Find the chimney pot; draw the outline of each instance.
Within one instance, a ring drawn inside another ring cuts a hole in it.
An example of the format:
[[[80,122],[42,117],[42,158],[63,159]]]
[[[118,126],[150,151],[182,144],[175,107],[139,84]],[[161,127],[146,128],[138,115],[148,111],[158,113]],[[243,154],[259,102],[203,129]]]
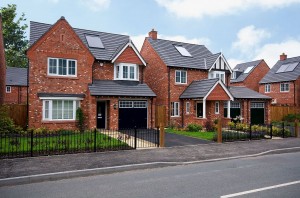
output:
[[[284,53],[283,52],[280,56],[280,60],[282,61],[287,59],[287,55]]]
[[[150,35],[148,36],[154,40],[158,39],[157,38],[157,31],[154,30],[154,27],[149,33],[148,35]]]

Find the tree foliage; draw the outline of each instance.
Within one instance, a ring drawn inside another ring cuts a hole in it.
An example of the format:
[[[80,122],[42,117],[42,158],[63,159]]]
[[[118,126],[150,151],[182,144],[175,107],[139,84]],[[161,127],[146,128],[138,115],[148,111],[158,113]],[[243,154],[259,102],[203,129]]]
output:
[[[6,63],[7,66],[16,67],[27,67],[27,58],[25,54],[25,51],[28,47],[28,41],[25,36],[26,30],[28,26],[24,23],[26,20],[24,12],[17,20],[17,15],[16,10],[17,8],[15,4],[8,4],[7,7],[2,7],[0,8],[0,12],[2,16],[3,32]]]

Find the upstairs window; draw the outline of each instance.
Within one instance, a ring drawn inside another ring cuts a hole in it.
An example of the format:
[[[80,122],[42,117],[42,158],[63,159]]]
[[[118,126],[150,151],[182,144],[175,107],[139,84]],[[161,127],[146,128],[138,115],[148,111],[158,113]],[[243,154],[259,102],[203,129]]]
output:
[[[271,85],[270,84],[266,84],[265,87],[265,93],[270,93],[271,89]]]
[[[48,75],[53,76],[67,76],[76,77],[77,75],[77,61],[72,59],[51,58],[50,58],[48,58]]]
[[[223,83],[225,83],[225,72],[223,71],[211,71],[209,74],[209,79],[217,78],[221,80],[222,80]]]
[[[289,83],[280,83],[280,92],[289,92]]]
[[[186,84],[187,82],[187,72],[182,70],[176,70],[175,73],[175,83],[180,84]]]
[[[236,71],[232,72],[231,77],[231,79],[236,79],[236,72],[234,72]]]
[[[139,70],[138,65],[134,64],[120,63],[115,65],[114,78],[116,80],[133,80],[138,81],[139,79]]]
[[[6,86],[6,93],[11,93],[11,86]]]

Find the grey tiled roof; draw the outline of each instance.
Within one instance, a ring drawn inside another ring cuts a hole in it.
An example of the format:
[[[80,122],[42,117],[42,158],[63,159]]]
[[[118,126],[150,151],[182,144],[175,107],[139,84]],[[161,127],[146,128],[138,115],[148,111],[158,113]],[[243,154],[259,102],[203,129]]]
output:
[[[147,39],[158,54],[167,66],[178,67],[188,68],[203,69],[209,69],[216,60],[219,57],[220,53],[216,54],[212,54],[204,45],[199,45],[186,43],[167,40],[159,39],[153,40],[153,39],[149,37],[145,38]],[[193,57],[182,56],[174,46],[174,45],[181,46],[185,48],[191,55]]]
[[[181,93],[180,99],[185,99],[200,98],[204,98],[211,89],[218,81],[220,79],[216,79],[216,78],[214,79],[208,79],[197,81],[193,81],[185,90],[182,94]]]
[[[89,85],[89,88],[91,95],[96,96],[126,96],[147,97],[154,97],[156,96],[154,92],[148,87],[148,85],[140,83],[136,81],[127,81],[107,80],[96,80],[92,83],[94,84]]]
[[[286,60],[282,61],[279,60],[269,71],[259,83],[269,83],[278,82],[295,81],[300,75],[300,64],[298,64],[296,68],[293,71],[289,72],[276,73],[279,68],[284,64],[296,62],[300,62],[300,56],[296,57],[288,58]]]
[[[272,99],[271,97],[267,96],[250,89],[246,87],[240,86],[233,86],[229,87],[230,94],[232,94],[235,99]]]
[[[82,29],[74,28],[73,29],[82,41],[89,49],[96,59],[101,60],[106,60],[111,61],[118,52],[127,44],[129,40],[129,36],[125,35],[115,34],[96,31]],[[31,21],[30,24],[30,45],[34,44],[44,33],[52,27],[52,25],[43,23],[35,22]],[[100,38],[104,46],[104,49],[98,48],[93,48],[89,47],[85,37],[85,35],[98,35]]]
[[[8,67],[7,67],[6,70],[6,85],[15,86],[27,86],[27,68]]]
[[[38,95],[37,93],[38,97],[72,97],[85,98],[85,94],[73,94],[57,93],[38,93]]]
[[[233,70],[233,71],[237,71],[242,73],[235,79],[231,79],[230,82],[233,83],[240,82],[244,81],[247,77],[254,69],[262,60],[258,60],[254,61],[244,63],[238,64],[237,64]],[[252,67],[250,66],[254,66],[251,70],[250,72],[246,73],[243,72],[249,67]]]

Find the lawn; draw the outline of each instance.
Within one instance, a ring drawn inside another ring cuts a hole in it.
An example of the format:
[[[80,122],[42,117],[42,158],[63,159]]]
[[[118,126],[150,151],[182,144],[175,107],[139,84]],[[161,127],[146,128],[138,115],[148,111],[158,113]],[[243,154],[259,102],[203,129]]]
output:
[[[185,131],[181,131],[173,129],[168,128],[167,130],[166,128],[166,132],[168,133],[172,133],[176,134],[181,135],[192,137],[200,139],[203,139],[213,141],[213,140],[215,133],[216,132],[195,132]]]
[[[82,133],[78,133],[43,135],[33,135],[33,142],[29,133],[22,136],[0,137],[0,156],[2,157],[8,154],[13,155],[17,153],[21,154],[22,153],[26,155],[31,152],[31,144],[32,146],[32,152],[40,154],[65,153],[70,153],[82,151],[104,150],[130,149],[130,147],[125,143],[121,141],[104,134],[97,132],[96,134],[93,132],[86,132]],[[96,142],[95,139],[95,134],[96,136]]]

